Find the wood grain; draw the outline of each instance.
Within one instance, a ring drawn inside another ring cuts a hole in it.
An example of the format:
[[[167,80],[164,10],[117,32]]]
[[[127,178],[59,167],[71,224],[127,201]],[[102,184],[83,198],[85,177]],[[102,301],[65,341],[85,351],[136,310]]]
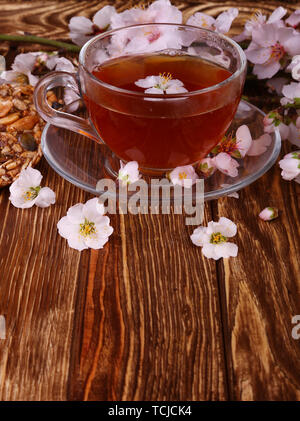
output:
[[[183,215],[111,215],[114,232],[108,244],[101,250],[86,250],[80,253],[68,247],[66,241],[57,235],[56,224],[71,205],[88,200],[91,196],[61,178],[42,160],[38,167],[44,176],[43,183],[56,191],[58,203],[46,209],[18,210],[9,204],[7,188],[0,191],[0,313],[6,316],[7,340],[0,340],[0,400],[300,400],[300,343],[291,337],[291,316],[300,314],[299,239],[299,185],[283,181],[277,166],[255,183],[241,192],[240,199],[223,198],[205,205],[205,223],[224,215],[238,223],[239,256],[235,259],[216,262],[203,258],[200,250],[191,244],[189,237],[193,229],[185,227]],[[0,32],[14,33],[18,31],[67,40],[67,23],[72,15],[91,16],[102,6],[113,2],[85,1],[32,1],[12,2],[0,0]],[[233,31],[259,7],[262,11],[271,12],[279,2],[236,2],[174,1],[184,12],[185,18],[196,11],[203,11],[215,16],[223,9],[239,4],[240,18]],[[270,223],[259,221],[257,215],[266,205],[276,205],[280,210],[280,218]],[[39,47],[4,44],[0,46],[10,63],[17,52]],[[120,0],[113,3],[121,10],[135,3]],[[292,1],[284,5],[291,11],[296,7]]]

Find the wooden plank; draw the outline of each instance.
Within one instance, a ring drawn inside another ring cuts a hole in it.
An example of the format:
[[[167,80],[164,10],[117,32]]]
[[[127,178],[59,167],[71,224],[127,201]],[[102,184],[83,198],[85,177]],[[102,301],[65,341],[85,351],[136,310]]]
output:
[[[115,231],[107,247],[99,252],[92,252],[84,268],[87,274],[79,282],[79,289],[87,288],[84,311],[77,311],[71,354],[73,358],[69,381],[69,399],[106,400],[173,400],[226,399],[226,385],[221,328],[219,316],[219,302],[214,263],[202,258],[200,251],[192,245],[182,216],[178,215],[120,215],[112,218]]]
[[[217,202],[216,207],[219,216],[228,215],[238,224],[237,242],[239,246],[239,256],[235,259],[224,260],[224,265],[219,264],[223,319],[231,398],[239,400],[300,400],[300,352],[299,341],[292,338],[292,317],[300,312],[300,264],[299,260],[300,244],[299,205],[300,185],[294,182],[287,182],[280,178],[280,168],[276,164],[270,172],[255,183],[241,192],[239,200],[224,198]],[[281,212],[279,218],[270,222],[261,221],[258,217],[259,212],[267,206],[277,206]]]

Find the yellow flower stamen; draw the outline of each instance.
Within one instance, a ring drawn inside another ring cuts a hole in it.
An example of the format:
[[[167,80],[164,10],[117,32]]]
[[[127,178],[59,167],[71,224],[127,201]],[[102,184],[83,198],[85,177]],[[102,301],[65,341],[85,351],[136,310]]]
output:
[[[30,201],[36,198],[38,195],[41,188],[40,186],[36,187],[31,187],[24,193],[23,197],[25,201]]]
[[[213,233],[211,234],[210,243],[215,244],[219,244],[227,241],[227,238],[224,236],[219,232],[215,233]]]
[[[162,79],[162,83],[166,84],[167,83],[172,79],[172,75],[171,73],[167,73],[163,72],[164,73],[159,73],[160,78]]]
[[[95,224],[96,223],[88,221],[85,217],[85,219],[84,223],[81,223],[79,233],[85,238],[86,238],[92,235],[96,234],[96,231]]]
[[[187,174],[184,172],[180,172],[179,174],[179,178],[180,180],[187,179]]]

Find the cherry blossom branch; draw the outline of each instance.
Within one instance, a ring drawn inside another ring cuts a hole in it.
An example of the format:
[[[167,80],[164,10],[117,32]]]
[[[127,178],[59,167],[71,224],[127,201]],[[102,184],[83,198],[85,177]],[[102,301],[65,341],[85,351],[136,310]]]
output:
[[[36,36],[30,35],[16,35],[0,34],[0,40],[9,41],[21,42],[30,43],[34,43],[52,46],[56,47],[60,49],[64,49],[65,51],[74,52],[79,52],[81,48],[79,46],[72,44],[54,40]]]

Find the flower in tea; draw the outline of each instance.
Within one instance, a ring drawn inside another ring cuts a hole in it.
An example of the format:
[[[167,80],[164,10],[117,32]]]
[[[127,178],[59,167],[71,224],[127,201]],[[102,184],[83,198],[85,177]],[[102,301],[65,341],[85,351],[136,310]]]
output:
[[[265,221],[270,221],[277,218],[278,216],[278,209],[274,207],[266,207],[266,208],[262,210],[259,214],[259,218]]]
[[[207,227],[200,226],[194,230],[190,238],[195,245],[202,247],[202,253],[205,257],[210,258],[217,260],[223,257],[223,258],[236,257],[238,252],[238,246],[235,244],[227,241],[227,239],[236,235],[237,231],[237,226],[229,219],[225,217],[221,217],[218,222],[209,222]]]
[[[84,45],[86,42],[94,36],[106,31],[110,28],[112,18],[117,14],[116,9],[112,6],[105,6],[97,12],[94,16],[92,20],[82,16],[72,17],[69,23],[69,27],[70,31],[69,35],[74,43],[80,46]]]
[[[57,226],[59,234],[64,238],[66,238],[70,247],[81,251],[88,248],[99,249],[105,245],[113,231],[113,229],[110,225],[110,221],[109,217],[104,215],[104,206],[98,203],[98,198],[94,198],[87,201],[85,204],[79,203],[69,208],[67,215],[63,217],[58,221]]]
[[[11,66],[12,70],[2,72],[1,77],[3,79],[7,82],[11,83],[24,84],[28,84],[34,86],[38,83],[39,78],[31,73],[35,69],[37,61],[40,55],[45,54],[41,52],[36,52],[34,53],[28,53],[20,54],[16,56],[14,62]]]
[[[247,57],[250,62],[254,63],[253,73],[257,75],[258,79],[270,78],[276,74],[286,63],[288,56],[292,56],[300,54],[300,34],[293,29],[280,26],[276,23],[268,23],[263,25],[257,29],[253,30],[251,43],[245,52]]]
[[[12,183],[9,189],[10,191],[10,195],[9,199],[14,206],[20,208],[29,208],[35,205],[39,207],[47,207],[55,203],[55,193],[49,188],[40,186],[42,178],[41,173],[37,170],[30,167],[22,170],[17,180]]]
[[[184,166],[178,167],[171,171],[168,175],[168,177],[173,184],[176,185],[180,185],[189,188],[197,182],[195,181],[199,178],[193,166],[191,165],[187,165],[189,166]]]
[[[183,83],[177,79],[172,79],[172,75],[170,73],[166,74],[164,73],[157,76],[148,76],[144,79],[140,79],[134,83],[138,86],[145,89],[145,93],[150,94],[172,94],[188,92],[184,87]]]
[[[120,165],[121,167],[118,174],[118,179],[121,184],[121,185],[125,186],[129,184],[133,183],[137,181],[142,177],[140,176],[138,168],[139,168],[138,164],[139,163],[135,161],[131,161],[124,165],[122,161],[120,161]]]
[[[206,14],[199,12],[197,12],[193,15],[187,20],[187,24],[204,28],[216,31],[223,34],[228,33],[232,24],[233,20],[237,17],[239,12],[237,8],[231,8],[226,11],[221,13],[216,19]]]
[[[289,154],[285,155],[283,159],[279,161],[279,165],[282,170],[281,175],[284,179],[289,181],[295,179],[295,181],[300,182],[300,151],[294,151],[296,152],[287,153]]]

